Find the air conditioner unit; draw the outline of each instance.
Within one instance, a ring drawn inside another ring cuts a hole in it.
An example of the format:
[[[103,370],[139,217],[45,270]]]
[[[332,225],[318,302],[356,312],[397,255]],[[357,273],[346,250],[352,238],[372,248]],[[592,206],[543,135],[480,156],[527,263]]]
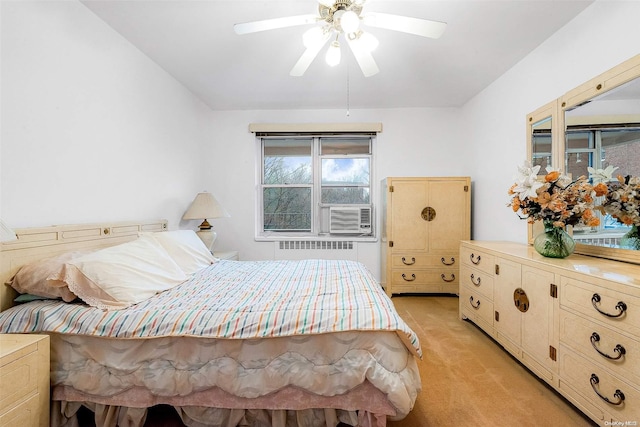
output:
[[[371,206],[363,207],[358,207],[347,206],[343,207],[330,207],[330,233],[353,234],[372,234],[372,224],[371,217],[372,210]]]

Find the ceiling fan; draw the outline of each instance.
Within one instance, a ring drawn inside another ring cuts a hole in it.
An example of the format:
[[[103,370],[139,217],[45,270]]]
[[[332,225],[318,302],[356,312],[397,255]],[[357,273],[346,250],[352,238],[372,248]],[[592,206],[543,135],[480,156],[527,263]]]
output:
[[[373,27],[387,29],[436,39],[440,37],[446,28],[446,23],[429,20],[384,13],[362,12],[365,0],[318,0],[318,15],[307,14],[235,24],[234,31],[239,35],[281,28],[313,24],[319,24],[306,31],[303,35],[303,42],[306,49],[289,74],[293,76],[302,76],[319,53],[329,40],[333,39],[326,53],[325,59],[329,65],[334,66],[341,61],[340,40],[341,36],[350,48],[365,77],[377,74],[379,69],[371,53],[378,46],[378,41],[372,34],[362,30],[360,23]]]

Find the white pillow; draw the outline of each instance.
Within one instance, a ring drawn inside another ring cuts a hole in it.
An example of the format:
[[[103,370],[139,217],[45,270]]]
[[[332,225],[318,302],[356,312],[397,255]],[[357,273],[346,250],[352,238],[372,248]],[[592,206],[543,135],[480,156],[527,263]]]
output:
[[[190,275],[214,263],[215,259],[204,243],[193,230],[177,230],[173,231],[142,233],[140,234],[142,239],[146,238],[152,239],[162,246],[170,256],[186,274]]]
[[[149,239],[137,239],[137,240],[100,250],[66,262],[61,272],[55,276],[50,276],[49,279],[64,281],[71,291],[91,306],[103,309],[122,309],[147,299],[158,293],[175,287],[189,278],[160,245]]]

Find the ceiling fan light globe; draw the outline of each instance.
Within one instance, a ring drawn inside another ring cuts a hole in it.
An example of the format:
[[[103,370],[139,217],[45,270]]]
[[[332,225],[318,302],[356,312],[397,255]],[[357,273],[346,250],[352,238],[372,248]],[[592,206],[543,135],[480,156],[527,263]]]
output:
[[[340,20],[340,26],[345,33],[354,33],[358,31],[360,23],[360,19],[356,13],[352,11],[346,11],[341,15]]]
[[[316,26],[309,29],[303,35],[303,43],[306,48],[312,48],[317,46],[323,43],[325,39],[324,34],[324,30],[320,27]]]
[[[340,45],[338,41],[333,41],[330,46],[326,53],[325,58],[327,64],[332,67],[336,66],[340,63],[341,57]]]

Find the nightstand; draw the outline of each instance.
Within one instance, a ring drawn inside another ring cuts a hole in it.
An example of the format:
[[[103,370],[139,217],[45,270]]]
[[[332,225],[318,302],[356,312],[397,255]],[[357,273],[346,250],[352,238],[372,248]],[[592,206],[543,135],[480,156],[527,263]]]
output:
[[[214,257],[225,260],[233,260],[237,261],[239,260],[239,256],[238,251],[214,251],[213,254]]]
[[[45,335],[15,334],[0,334],[0,398],[0,426],[49,427],[50,370],[50,359],[49,336]]]

